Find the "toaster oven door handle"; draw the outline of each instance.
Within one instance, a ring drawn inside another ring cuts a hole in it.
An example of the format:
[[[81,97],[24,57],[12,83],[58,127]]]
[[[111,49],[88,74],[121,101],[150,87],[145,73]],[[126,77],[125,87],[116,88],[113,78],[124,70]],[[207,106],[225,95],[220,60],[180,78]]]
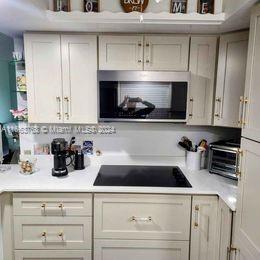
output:
[[[222,148],[211,147],[211,150],[214,151],[218,151],[232,153],[237,154],[238,152],[239,151],[230,150]]]

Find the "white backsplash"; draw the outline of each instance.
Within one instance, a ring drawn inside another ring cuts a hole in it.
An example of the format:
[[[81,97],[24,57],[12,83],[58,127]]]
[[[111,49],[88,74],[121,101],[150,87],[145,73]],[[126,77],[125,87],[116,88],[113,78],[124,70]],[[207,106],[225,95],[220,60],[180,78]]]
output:
[[[186,152],[177,145],[182,136],[186,136],[196,143],[198,143],[202,139],[206,139],[210,143],[224,138],[234,138],[240,136],[240,131],[235,129],[222,128],[216,127],[201,127],[187,126],[182,124],[142,123],[113,123],[109,124],[117,129],[115,134],[102,135],[100,134],[79,134],[75,135],[71,134],[21,134],[20,138],[21,152],[22,154],[26,150],[34,151],[34,145],[50,143],[55,138],[62,137],[68,140],[74,135],[76,138],[76,143],[81,145],[85,140],[94,142],[94,151],[100,150],[104,156],[149,156],[172,157],[184,157]]]

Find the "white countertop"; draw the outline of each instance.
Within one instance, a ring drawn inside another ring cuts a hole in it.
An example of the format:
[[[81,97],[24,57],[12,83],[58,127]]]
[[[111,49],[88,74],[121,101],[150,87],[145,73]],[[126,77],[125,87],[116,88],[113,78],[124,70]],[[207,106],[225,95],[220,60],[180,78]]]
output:
[[[117,193],[142,193],[165,194],[179,194],[212,195],[217,195],[229,206],[231,210],[235,211],[236,209],[237,183],[236,182],[217,175],[210,174],[207,170],[203,170],[194,172],[188,170],[184,167],[180,167],[184,174],[191,184],[193,188],[172,188],[138,187],[100,187],[92,186],[98,173],[100,166],[96,165],[88,166],[85,170],[72,172],[67,177],[61,178],[56,178],[51,175],[51,168],[47,162],[46,166],[42,165],[40,170],[29,176],[20,174],[18,165],[12,165],[11,170],[0,174],[0,193],[7,192],[74,192]]]

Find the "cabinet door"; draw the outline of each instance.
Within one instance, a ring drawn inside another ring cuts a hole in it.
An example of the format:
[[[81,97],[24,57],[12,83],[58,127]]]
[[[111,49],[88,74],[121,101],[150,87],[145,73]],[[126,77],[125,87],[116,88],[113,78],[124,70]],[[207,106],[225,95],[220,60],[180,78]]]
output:
[[[144,70],[163,70],[184,71],[188,71],[189,44],[189,40],[190,42],[189,36],[161,36],[145,36],[145,44],[144,49],[145,47],[144,56]]]
[[[14,231],[15,229],[14,245],[15,249],[19,249],[23,250],[28,249],[41,250],[45,249],[54,250],[77,250],[92,249],[92,217],[53,217],[45,216],[41,217],[19,216],[14,216]]]
[[[92,216],[92,194],[82,193],[70,194],[72,193],[13,193],[13,216],[58,216],[64,217],[71,216]]]
[[[28,103],[29,123],[61,123],[63,119],[62,115],[63,111],[62,104],[62,88],[61,57],[60,36],[52,34],[25,34],[24,37],[25,50],[26,70],[28,94]]]
[[[167,260],[189,260],[189,241],[177,241],[173,242],[163,241],[132,240],[94,240],[94,260],[134,260],[142,260],[146,259],[153,260],[160,260],[158,259]]]
[[[216,259],[217,251],[217,224],[218,202],[218,198],[214,196],[208,197],[210,196],[193,196],[192,215],[191,240],[191,260],[211,260]]]
[[[260,66],[260,5],[257,5],[254,10],[251,19],[249,43],[248,59],[246,77],[245,100],[244,99],[245,106],[244,123],[245,123],[242,135],[247,138],[260,142],[260,119],[259,115],[260,107],[260,72],[259,74]]]
[[[178,196],[173,195],[169,196],[131,194],[95,194],[94,201],[94,213],[95,217],[94,230],[94,237],[102,239],[141,239],[174,240],[189,240],[190,234],[190,219],[191,197],[182,195]]]
[[[190,61],[191,80],[189,92],[189,114],[188,125],[212,125],[212,116],[213,106],[215,77],[216,55],[217,41],[217,37],[212,36],[212,37],[199,36],[191,38]]]
[[[260,203],[259,199],[260,193],[259,187],[260,179],[259,169],[260,153],[260,144],[247,139],[242,139],[242,152],[243,150],[241,169],[241,179],[239,180],[238,193],[237,214],[236,218],[235,241],[236,244],[235,247],[238,247],[238,251],[240,255],[240,260],[244,259],[249,260],[253,260],[260,259],[260,234],[259,230],[260,208]]]
[[[104,36],[99,36],[99,69],[102,70],[143,70],[143,36],[125,35],[115,36],[108,35]]]
[[[65,123],[90,124],[96,124],[98,119],[97,112],[97,36],[83,35],[61,35],[62,55],[63,86],[64,121]]]
[[[232,234],[231,235],[232,229],[232,212],[226,204],[220,198],[219,202],[218,211],[218,232],[218,247],[219,247],[217,260],[228,260],[229,258],[231,244],[231,240]]]
[[[221,36],[220,41],[219,57],[217,81],[216,94],[215,106],[214,121],[214,125],[220,126],[233,127],[241,127],[243,99],[245,87],[246,65],[247,61],[248,41],[248,31],[244,32],[229,34]]]
[[[59,250],[49,250],[51,251],[45,250],[16,250],[15,253],[15,260],[91,260],[91,251],[89,250],[80,250],[82,251],[70,250],[65,251]]]

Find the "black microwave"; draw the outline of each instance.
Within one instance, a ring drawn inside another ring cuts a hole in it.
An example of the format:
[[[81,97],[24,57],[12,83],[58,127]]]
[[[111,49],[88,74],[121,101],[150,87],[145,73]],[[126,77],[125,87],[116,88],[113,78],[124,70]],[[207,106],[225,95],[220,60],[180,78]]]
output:
[[[99,71],[98,74],[99,112],[99,121],[104,122],[117,121],[172,122],[187,122],[187,101],[190,76],[190,72],[178,72],[132,71]]]

